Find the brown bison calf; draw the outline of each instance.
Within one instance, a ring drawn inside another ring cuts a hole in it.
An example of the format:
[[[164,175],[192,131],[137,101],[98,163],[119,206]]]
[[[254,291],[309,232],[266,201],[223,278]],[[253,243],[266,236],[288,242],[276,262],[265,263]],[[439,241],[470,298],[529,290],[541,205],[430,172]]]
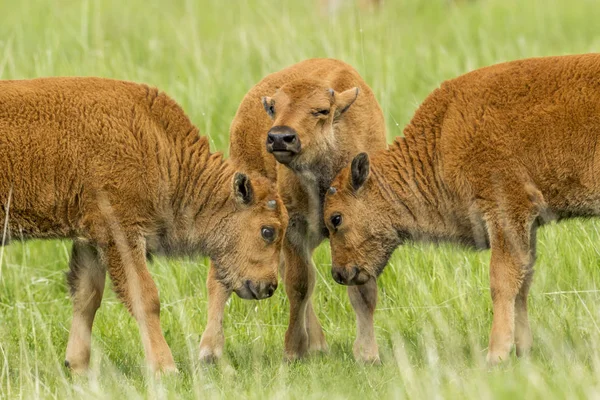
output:
[[[353,155],[386,148],[384,117],[372,91],[352,67],[338,60],[311,58],[268,76],[251,89],[242,101],[231,127],[230,158],[243,170],[255,171],[277,182],[278,189],[290,217],[290,221],[283,247],[284,268],[282,272],[286,290],[290,303],[290,318],[285,340],[285,351],[288,358],[302,357],[308,350],[326,350],[326,341],[310,300],[315,283],[315,271],[311,259],[313,251],[328,234],[323,221],[323,203],[325,194],[337,172],[347,164]],[[367,285],[348,287],[348,293],[357,318],[357,338],[354,349],[355,356],[362,360],[378,360],[378,351],[373,328],[373,314],[377,299],[376,281],[372,280]]]
[[[103,296],[106,270],[111,278],[116,292],[138,323],[148,363],[154,372],[176,370],[172,355],[160,329],[158,291],[146,267],[146,254],[206,254],[215,263],[214,280],[245,298],[268,298],[276,288],[280,249],[287,222],[286,211],[271,182],[261,177],[253,178],[238,172],[218,154],[210,154],[207,138],[202,138],[179,106],[165,94],[144,85],[105,79],[87,78],[50,78],[20,81],[0,81],[0,183],[1,217],[11,238],[74,238],[68,279],[73,299],[73,319],[64,363],[78,373],[85,371],[89,365],[92,323]]]
[[[507,358],[514,340],[518,356],[530,351],[532,341],[527,312],[527,297],[533,274],[537,228],[549,220],[600,214],[600,154],[596,151],[600,135],[600,54],[530,59],[506,63],[480,69],[444,83],[426,99],[404,131],[391,148],[371,157],[361,153],[336,178],[326,199],[325,216],[330,233],[333,263],[332,274],[342,285],[355,280],[373,280],[381,273],[395,248],[407,240],[449,240],[482,248],[491,248],[490,280],[494,314],[487,359],[492,365]]]

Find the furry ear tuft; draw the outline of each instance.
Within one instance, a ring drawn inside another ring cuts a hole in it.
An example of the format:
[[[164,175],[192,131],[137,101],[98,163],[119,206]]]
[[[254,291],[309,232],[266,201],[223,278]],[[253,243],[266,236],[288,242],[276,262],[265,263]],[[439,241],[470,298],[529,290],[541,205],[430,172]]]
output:
[[[351,182],[352,188],[356,191],[361,188],[366,181],[369,175],[370,171],[370,165],[369,158],[368,154],[363,152],[354,157],[351,166]]]
[[[265,110],[271,119],[274,119],[275,113],[275,104],[274,100],[270,97],[264,96],[266,97],[262,97],[262,103]]]
[[[253,201],[253,190],[251,182],[247,175],[240,172],[236,172],[234,176],[233,183],[233,190],[236,200],[240,203],[246,205],[250,205]]]
[[[335,118],[339,117],[348,110],[350,106],[354,103],[358,96],[360,91],[358,87],[354,87],[336,95],[335,98],[335,103],[337,107],[335,114]]]

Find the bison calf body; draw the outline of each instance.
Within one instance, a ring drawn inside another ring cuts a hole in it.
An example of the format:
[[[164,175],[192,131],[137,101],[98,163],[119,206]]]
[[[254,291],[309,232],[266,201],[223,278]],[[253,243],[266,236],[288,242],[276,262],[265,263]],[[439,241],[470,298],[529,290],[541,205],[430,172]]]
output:
[[[11,239],[44,238],[74,238],[68,281],[71,288],[74,310],[65,363],[77,372],[86,370],[89,363],[92,322],[101,302],[107,270],[117,294],[138,322],[147,360],[153,371],[176,370],[173,358],[160,329],[158,291],[147,269],[146,258],[147,253],[182,254],[206,254],[215,262],[215,282],[247,299],[269,297],[276,287],[280,248],[287,222],[287,214],[274,186],[268,180],[239,173],[218,154],[210,154],[207,138],[202,138],[179,106],[165,94],[144,85],[98,78],[49,78],[32,80],[0,81],[0,218],[7,221],[7,232]],[[210,319],[207,330],[219,332],[221,315],[209,309]]]
[[[408,239],[450,240],[483,248],[491,247],[490,282],[494,313],[487,359],[492,365],[507,358],[514,340],[517,356],[527,353],[533,343],[527,313],[527,297],[533,274],[537,227],[550,220],[581,216],[592,216],[600,214],[600,154],[596,151],[600,134],[600,54],[520,60],[480,69],[444,83],[426,99],[404,131],[391,148],[370,158],[365,154],[359,155],[337,176],[327,197],[325,215],[330,234],[334,273],[342,284],[355,275],[373,279],[381,273],[395,247]]]
[[[241,169],[257,172],[277,182],[278,190],[287,209],[290,221],[283,247],[283,278],[290,303],[290,318],[285,340],[286,357],[293,359],[305,355],[307,351],[325,350],[327,344],[310,300],[315,283],[315,271],[311,260],[313,251],[328,234],[323,221],[323,203],[325,194],[333,178],[350,160],[354,154],[379,150],[386,148],[384,117],[370,88],[352,67],[338,60],[324,59],[310,59],[269,75],[250,90],[243,100],[232,123],[230,150],[231,158]],[[348,293],[357,318],[357,338],[354,349],[357,359],[373,361],[378,359],[378,351],[373,328],[373,315],[377,299],[377,283],[373,280],[367,284],[348,288]]]

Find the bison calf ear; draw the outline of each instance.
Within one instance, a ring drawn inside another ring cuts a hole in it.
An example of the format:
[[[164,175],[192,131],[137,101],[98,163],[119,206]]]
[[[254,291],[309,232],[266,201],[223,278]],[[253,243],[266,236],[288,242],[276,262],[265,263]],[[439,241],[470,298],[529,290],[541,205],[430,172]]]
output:
[[[233,190],[235,197],[238,202],[242,204],[247,205],[251,204],[253,200],[253,190],[251,182],[247,175],[239,172],[236,172],[234,176],[233,183]]]
[[[271,119],[274,119],[275,113],[275,104],[274,100],[270,97],[264,96],[266,97],[262,97],[262,103],[265,110]]]
[[[370,169],[370,165],[369,158],[367,153],[361,153],[354,157],[351,166],[351,183],[352,187],[356,192],[364,184],[367,179],[369,175]]]
[[[345,91],[341,93],[335,95],[334,99],[336,105],[335,118],[340,117],[344,112],[348,110],[350,106],[354,103],[359,94],[359,90],[358,86],[353,88]]]

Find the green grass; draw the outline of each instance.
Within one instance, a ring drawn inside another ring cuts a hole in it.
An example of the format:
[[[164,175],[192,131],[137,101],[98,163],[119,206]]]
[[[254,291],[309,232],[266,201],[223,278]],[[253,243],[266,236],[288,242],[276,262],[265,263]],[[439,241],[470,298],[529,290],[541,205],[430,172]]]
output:
[[[380,300],[376,316],[376,331],[383,363],[380,367],[355,364],[351,350],[354,334],[354,317],[344,289],[330,278],[327,242],[315,254],[319,277],[314,302],[330,346],[330,354],[290,364],[282,362],[283,338],[287,321],[287,301],[281,288],[271,300],[255,303],[233,298],[227,306],[225,359],[216,366],[201,366],[197,361],[199,339],[206,322],[206,260],[155,260],[149,267],[161,291],[163,328],[182,374],[157,382],[144,376],[142,347],[136,324],[108,287],[94,327],[92,373],[89,378],[72,378],[62,365],[72,310],[65,279],[70,243],[57,241],[14,243],[2,250],[0,280],[0,398],[103,398],[107,397],[136,398],[360,398],[381,396],[398,398],[595,397],[600,396],[600,262],[600,222],[574,221],[541,229],[539,237],[539,257],[529,305],[536,349],[528,360],[513,360],[491,371],[483,363],[492,313],[487,274],[489,255],[450,246],[413,245],[398,249],[380,280]],[[254,0],[202,1],[70,1],[46,2],[23,0],[16,2],[0,2],[0,78],[9,79],[56,75],[93,75],[141,81],[160,87],[179,101],[216,150],[227,151],[229,124],[244,93],[264,75],[308,57],[337,57],[354,65],[374,90],[387,119],[390,140],[400,133],[421,100],[442,81],[480,66],[523,57],[599,51],[600,47],[600,8],[592,0],[387,1],[380,12],[368,12],[350,4],[331,17],[319,9],[317,0],[295,1]]]

